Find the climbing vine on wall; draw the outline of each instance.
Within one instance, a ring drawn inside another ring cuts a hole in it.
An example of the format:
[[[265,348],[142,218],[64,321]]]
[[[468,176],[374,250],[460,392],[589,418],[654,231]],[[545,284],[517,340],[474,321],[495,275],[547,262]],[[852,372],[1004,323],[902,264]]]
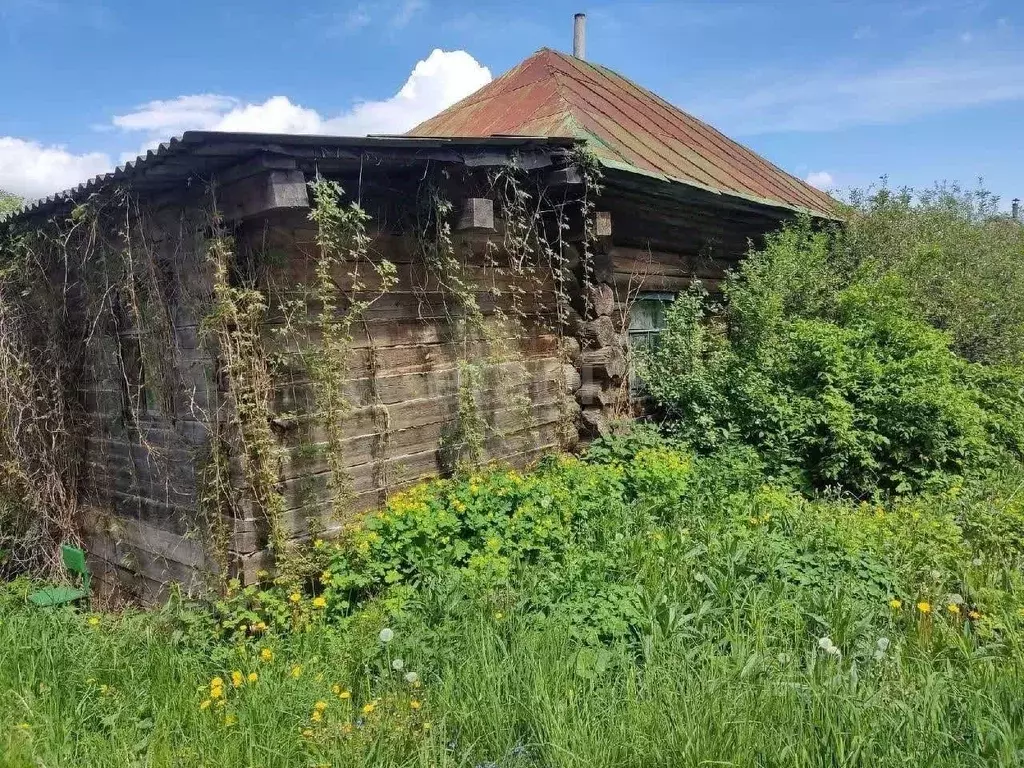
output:
[[[82,417],[96,408],[79,390],[86,365],[109,367],[88,374],[116,384],[120,405],[120,417],[101,428],[131,462],[138,490],[124,486],[118,515],[137,502],[140,511],[160,473],[148,464],[183,465],[182,450],[195,450],[197,516],[190,525],[202,531],[222,574],[228,574],[230,548],[267,545],[279,560],[299,528],[289,510],[308,503],[286,495],[284,464],[304,452],[326,465],[327,497],[336,517],[348,515],[354,491],[347,470],[354,439],[346,431],[357,402],[371,418],[372,484],[385,499],[392,481],[391,417],[379,379],[386,363],[373,332],[372,305],[398,285],[395,265],[373,256],[368,214],[334,181],[317,176],[309,188],[314,241],[304,283],[274,285],[274,254],[249,248],[256,227],[231,227],[220,216],[212,190],[207,206],[188,201],[153,225],[151,211],[123,191],[91,197],[69,213],[19,233],[6,232],[0,269],[0,403],[5,407],[0,444],[0,515],[14,520],[53,553],[56,542],[75,539],[81,506],[82,442],[95,428]],[[454,428],[444,435],[442,449],[450,469],[476,467],[498,441],[514,435],[519,447],[534,427],[540,393],[534,370],[550,358],[530,362],[526,352],[570,336],[582,290],[593,269],[588,248],[593,188],[591,175],[584,193],[583,244],[579,244],[579,192],[551,194],[541,176],[512,163],[487,173],[465,172],[465,178],[452,179],[443,167],[430,166],[422,181],[416,238],[426,276],[413,292],[439,302],[452,366],[443,370],[454,378]],[[486,235],[453,231],[458,212],[448,194],[467,185],[495,203],[496,230]],[[181,350],[178,324],[191,315],[203,350]],[[167,444],[183,414],[207,433]],[[292,414],[284,388],[304,386],[312,405]],[[255,545],[237,543],[254,532],[238,522],[260,522]],[[573,398],[558,390],[560,407]],[[566,241],[570,229],[580,257]]]

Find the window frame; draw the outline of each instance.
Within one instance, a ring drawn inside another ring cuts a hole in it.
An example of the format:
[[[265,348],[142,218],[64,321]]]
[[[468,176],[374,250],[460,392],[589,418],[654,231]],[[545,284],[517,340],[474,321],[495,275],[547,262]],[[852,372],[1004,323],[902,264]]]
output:
[[[629,356],[628,370],[630,395],[634,397],[644,396],[646,387],[634,369],[635,358],[634,351],[642,346],[646,349],[653,349],[662,332],[667,328],[666,317],[668,307],[678,298],[678,293],[669,291],[640,291],[630,306],[627,331]],[[661,305],[660,311],[649,313],[651,320],[649,328],[634,327],[638,319],[634,313],[638,305],[647,303],[657,303]]]

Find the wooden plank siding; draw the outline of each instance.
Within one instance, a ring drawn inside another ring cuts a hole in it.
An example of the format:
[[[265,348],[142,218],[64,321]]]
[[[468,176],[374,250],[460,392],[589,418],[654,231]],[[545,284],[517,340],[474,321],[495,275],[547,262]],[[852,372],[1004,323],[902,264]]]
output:
[[[360,267],[361,298],[377,298],[353,327],[343,392],[351,407],[342,422],[341,451],[348,516],[378,507],[386,497],[443,471],[441,443],[458,419],[460,359],[484,364],[476,397],[485,427],[484,460],[502,460],[521,467],[558,447],[565,381],[556,327],[554,286],[550,276],[495,269],[487,235],[454,235],[456,252],[464,261],[463,278],[477,287],[475,298],[486,323],[498,315],[517,318],[517,323],[470,334],[467,344],[455,344],[452,318],[459,310],[425,261],[416,239],[388,232],[373,232],[368,256],[395,263],[398,283],[379,297],[379,280],[367,262]],[[168,350],[167,364],[175,385],[169,413],[163,403],[138,413],[138,423],[131,423],[125,401],[126,383],[117,359],[120,342],[108,329],[99,329],[81,395],[90,423],[83,482],[90,509],[84,535],[99,585],[150,602],[165,598],[169,581],[198,592],[206,587],[218,567],[209,547],[211,535],[197,509],[202,464],[209,452],[210,420],[223,417],[230,397],[215,354],[201,336],[201,319],[190,307],[174,305],[169,308],[175,349]],[[302,210],[243,225],[235,233],[239,261],[257,265],[256,283],[270,298],[261,340],[266,353],[273,358],[272,407],[284,426],[272,425],[277,445],[274,460],[285,508],[282,524],[288,538],[305,539],[313,532],[335,533],[343,523],[334,513],[328,460],[329,433],[321,418],[302,355],[321,343],[315,320],[320,308],[303,286],[313,284],[316,254],[315,233]],[[220,520],[228,528],[229,568],[247,580],[270,563],[265,522],[245,503],[238,518]],[[187,284],[192,295],[210,291],[204,252],[182,253],[182,242],[168,235],[156,252],[172,285]],[[283,334],[287,314],[302,306],[313,322]],[[332,277],[343,295],[351,289],[350,265],[339,265]],[[244,494],[243,472],[236,456],[230,462],[236,490]],[[179,211],[167,211],[169,232]],[[379,433],[386,412],[387,435]]]

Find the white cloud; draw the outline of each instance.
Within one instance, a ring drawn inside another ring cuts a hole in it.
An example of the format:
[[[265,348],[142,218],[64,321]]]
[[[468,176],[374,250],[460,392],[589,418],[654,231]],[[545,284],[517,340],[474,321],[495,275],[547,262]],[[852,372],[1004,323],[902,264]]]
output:
[[[294,103],[286,96],[274,96],[261,103],[243,103],[232,97],[211,94],[182,96],[175,99],[153,101],[143,105],[134,112],[114,117],[113,125],[127,132],[147,132],[151,143],[191,129],[243,132],[355,135],[404,132],[491,81],[491,72],[466,52],[435,49],[427,58],[418,62],[402,88],[393,96],[384,100],[359,102],[345,113],[327,118],[315,110]]]
[[[113,163],[108,155],[98,152],[75,154],[60,146],[46,146],[38,142],[11,137],[0,137],[0,189],[28,199],[36,198],[74,186],[87,179],[112,169]]]
[[[345,15],[342,26],[346,32],[352,32],[363,28],[371,24],[372,18],[366,5],[361,3]]]
[[[239,103],[235,98],[212,94],[184,96],[169,100],[154,100],[138,107],[136,111],[128,114],[115,116],[111,121],[114,126],[127,131],[141,131],[158,132],[165,135],[173,135],[190,128],[207,128],[217,123],[226,112],[237,107]]]
[[[348,112],[324,122],[325,132],[343,135],[362,135],[372,133],[399,133],[404,132],[470,94],[492,80],[491,70],[479,64],[468,52],[435,49],[427,58],[418,62],[406,82],[396,94],[387,100],[361,102]]]
[[[400,29],[406,27],[418,13],[425,9],[426,5],[426,0],[404,0],[391,19],[391,24],[393,28]]]
[[[834,183],[833,175],[826,171],[816,171],[808,174],[805,180],[810,185],[822,190],[826,191],[833,187]]]
[[[1017,56],[995,54],[971,60],[962,57],[912,61],[900,65],[868,71],[825,71],[818,74],[765,75],[758,81],[718,83],[702,89],[704,93],[734,94],[702,102],[699,98],[688,103],[689,108],[723,130],[745,135],[787,131],[827,131],[858,125],[894,124],[945,111],[987,104],[1024,100],[1024,60]]]
[[[324,117],[318,111],[292,102],[286,95],[276,95],[260,103],[246,103],[234,97],[216,94],[199,94],[149,101],[131,112],[114,116],[104,129],[119,132],[142,144],[140,151],[122,153],[120,163],[131,160],[165,140],[188,130],[210,130],[244,132],[352,135],[402,133],[491,81],[491,72],[466,52],[435,49],[428,57],[418,62],[400,90],[388,99],[360,102],[344,113]],[[114,162],[107,154],[98,152],[75,155],[64,148],[11,137],[0,137],[0,188],[25,197],[37,197],[66,189],[95,175],[110,170]],[[410,17],[423,7],[421,0],[409,0],[402,8]]]

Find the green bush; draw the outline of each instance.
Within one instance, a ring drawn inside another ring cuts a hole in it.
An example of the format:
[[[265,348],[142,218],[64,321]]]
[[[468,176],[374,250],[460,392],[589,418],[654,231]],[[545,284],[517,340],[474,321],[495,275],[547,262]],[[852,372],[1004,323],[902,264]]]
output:
[[[851,194],[846,224],[832,250],[835,264],[861,280],[875,281],[890,276],[901,278],[913,306],[934,326],[949,333],[956,353],[969,360],[993,364],[1024,364],[1024,278],[1024,228],[998,212],[998,200],[984,190],[966,191],[955,185],[942,184],[924,191],[879,189]]]
[[[736,440],[758,448],[774,473],[799,475],[810,489],[840,488],[857,495],[923,490],[994,462],[1002,449],[1021,454],[1024,422],[1019,369],[990,367],[964,360],[950,348],[950,336],[929,324],[915,309],[905,284],[894,275],[878,281],[842,283],[829,256],[835,239],[803,221],[770,238],[764,251],[753,253],[727,284],[724,309],[712,306],[699,287],[679,298],[668,312],[667,327],[654,351],[640,362],[643,380],[678,436],[706,451]]]

